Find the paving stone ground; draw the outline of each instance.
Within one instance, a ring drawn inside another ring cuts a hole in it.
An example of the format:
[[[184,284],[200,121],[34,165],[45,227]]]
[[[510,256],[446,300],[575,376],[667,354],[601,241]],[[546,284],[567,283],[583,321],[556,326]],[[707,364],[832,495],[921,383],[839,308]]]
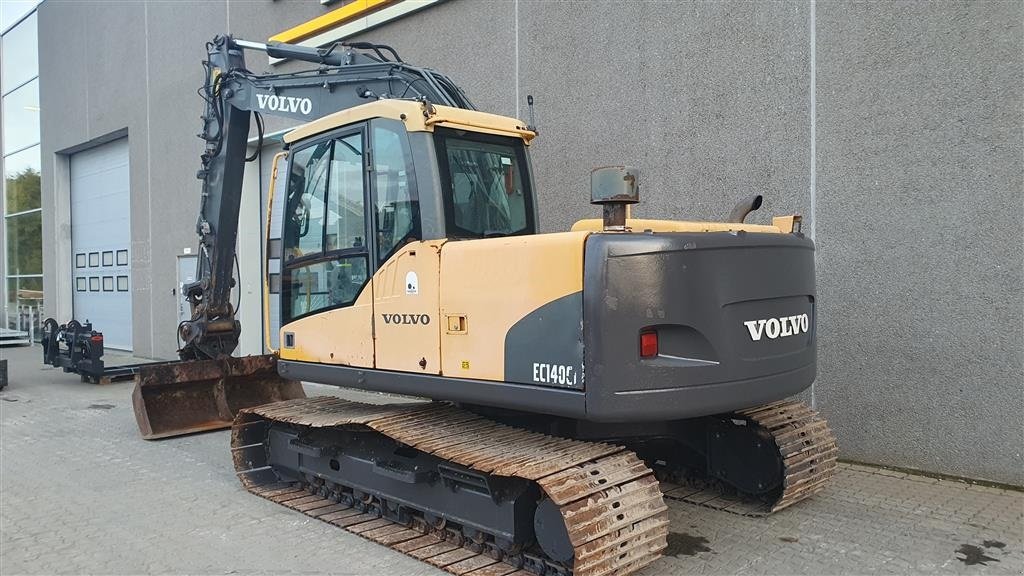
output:
[[[9,358],[10,386],[0,393],[0,574],[335,574],[440,575],[442,571],[245,492],[233,475],[226,431],[151,442],[139,439],[132,413],[129,382],[98,386],[41,365],[39,348],[0,348],[0,358]],[[1024,493],[906,474],[865,466],[843,463],[833,484],[821,495],[767,518],[747,518],[679,502],[669,503],[673,531],[668,555],[642,572],[644,576],[702,574],[1024,574]],[[380,396],[307,385],[307,394],[338,394],[356,400],[380,401]]]

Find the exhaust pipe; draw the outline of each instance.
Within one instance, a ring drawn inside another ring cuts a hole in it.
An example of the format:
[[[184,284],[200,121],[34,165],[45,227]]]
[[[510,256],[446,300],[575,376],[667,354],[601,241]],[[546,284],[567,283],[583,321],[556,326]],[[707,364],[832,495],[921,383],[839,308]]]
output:
[[[762,195],[758,194],[750,197],[739,202],[732,210],[729,216],[728,222],[733,223],[743,223],[748,215],[752,212],[757,210],[761,207],[763,199]]]
[[[622,232],[626,230],[626,222],[628,210],[628,205],[639,203],[639,169],[625,166],[607,166],[593,169],[591,173],[591,203],[603,206],[603,223],[605,231],[611,231]]]

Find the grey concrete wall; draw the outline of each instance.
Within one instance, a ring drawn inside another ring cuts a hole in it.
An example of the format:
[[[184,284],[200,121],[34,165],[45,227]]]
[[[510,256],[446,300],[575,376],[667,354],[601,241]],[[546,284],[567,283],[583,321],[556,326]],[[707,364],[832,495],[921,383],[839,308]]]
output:
[[[520,95],[533,94],[537,98],[540,135],[534,149],[545,229],[564,229],[577,219],[598,213],[589,203],[589,170],[595,166],[626,163],[641,167],[641,203],[634,212],[638,216],[721,220],[740,197],[755,192],[765,193],[765,210],[808,213],[807,178],[809,168],[807,4],[727,3],[524,2],[520,4]]]
[[[1022,111],[1024,107],[1022,76],[1022,4],[1014,1],[955,4],[822,3],[817,6],[817,211],[820,353],[818,401],[838,431],[845,457],[1024,484],[1024,370],[1022,286]]]
[[[588,203],[588,170],[601,164],[630,163],[643,169],[641,217],[721,219],[739,197],[763,192],[766,213],[802,213],[819,246],[819,379],[810,398],[831,419],[847,458],[1024,484],[1024,379],[1021,245],[1022,153],[1021,4],[1013,1],[970,4],[673,2],[476,2],[452,0],[360,36],[394,45],[408,60],[452,75],[482,110],[526,116],[525,95],[535,95],[540,135],[532,149],[545,231],[566,229],[576,219],[598,214]],[[165,357],[173,354],[173,259],[183,246],[192,246],[196,199],[198,88],[203,41],[223,29],[258,40],[327,10],[312,2],[231,1],[226,3],[67,4],[50,0],[40,10],[43,117],[44,191],[48,189],[47,155],[125,125],[132,140],[133,236],[151,248],[136,270],[137,286],[153,287],[136,295],[137,351]],[[114,63],[96,64],[97,54],[121,54],[148,37],[148,59],[129,52]],[[75,38],[86,48],[68,57],[66,38]],[[252,69],[269,69],[260,58],[251,58]]]

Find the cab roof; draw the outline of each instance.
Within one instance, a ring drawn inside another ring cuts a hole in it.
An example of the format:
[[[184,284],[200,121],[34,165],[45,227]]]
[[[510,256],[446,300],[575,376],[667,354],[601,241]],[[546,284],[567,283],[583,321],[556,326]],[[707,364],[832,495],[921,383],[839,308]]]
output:
[[[520,138],[527,144],[536,136],[535,132],[527,128],[525,123],[513,118],[472,110],[430,104],[418,101],[394,99],[381,99],[330,114],[300,126],[285,134],[283,139],[288,144],[344,126],[376,118],[389,118],[402,121],[409,132],[432,132],[435,125],[439,126]]]

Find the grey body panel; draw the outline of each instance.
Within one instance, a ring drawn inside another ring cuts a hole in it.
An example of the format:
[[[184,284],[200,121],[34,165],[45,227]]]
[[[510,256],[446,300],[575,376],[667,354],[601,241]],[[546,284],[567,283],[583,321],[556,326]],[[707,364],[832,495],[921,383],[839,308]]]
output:
[[[583,292],[576,292],[549,302],[523,317],[511,327],[506,335],[504,346],[505,368],[504,372],[506,381],[520,383],[548,385],[565,388],[584,389],[584,354],[582,312]]]
[[[343,366],[280,360],[278,364],[278,373],[284,377],[292,379],[366,390],[408,395],[475,404],[582,419],[586,417],[584,391],[576,390],[493,381],[458,378]]]
[[[724,233],[595,234],[588,237],[585,254],[584,303],[588,419],[599,421],[635,421],[689,418],[747,408],[786,397],[807,388],[814,380],[816,361],[814,322],[815,279],[812,241],[796,235]],[[756,342],[743,322],[807,314],[807,330],[784,337],[769,338],[764,332]],[[649,359],[640,358],[639,333],[655,329],[659,335],[659,356]]]

